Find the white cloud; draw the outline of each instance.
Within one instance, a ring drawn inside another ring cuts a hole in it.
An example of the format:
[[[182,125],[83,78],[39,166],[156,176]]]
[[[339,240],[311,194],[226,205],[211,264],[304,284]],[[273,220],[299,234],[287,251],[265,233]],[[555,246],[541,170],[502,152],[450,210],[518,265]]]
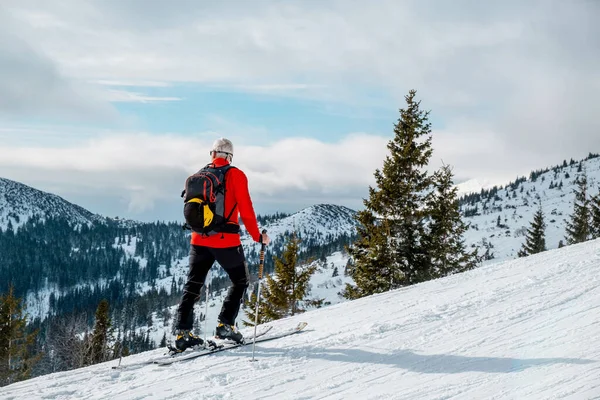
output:
[[[115,80],[91,80],[90,83],[94,83],[99,85],[108,86],[115,86],[120,87],[118,86],[131,87],[168,87],[173,86],[167,82],[151,81],[147,81],[133,80],[129,81]]]
[[[362,108],[383,105],[366,93],[382,92],[387,109],[397,108],[409,88],[416,88],[429,107],[449,121],[459,115],[484,123],[499,135],[533,136],[532,131],[542,131],[545,120],[552,121],[558,116],[532,108],[533,129],[507,127],[521,117],[514,106],[525,99],[528,105],[556,99],[571,101],[572,106],[562,111],[564,121],[578,123],[577,108],[595,103],[596,82],[600,79],[600,28],[595,19],[600,7],[597,2],[580,0],[565,3],[557,0],[508,1],[483,5],[470,1],[430,2],[382,0],[376,5],[359,1],[332,1],[307,4],[275,1],[211,3],[198,7],[195,1],[182,0],[165,3],[161,1],[69,0],[60,3],[29,0],[7,0],[6,6],[13,18],[21,22],[20,37],[40,47],[66,75],[72,78],[129,84],[136,82],[167,84],[193,82],[251,92],[317,99],[326,103],[339,102]],[[562,98],[558,82],[568,79],[571,90],[567,99]]]
[[[600,28],[593,17],[599,8],[598,3],[582,0],[565,3],[554,0],[510,1],[482,6],[469,1],[429,2],[381,0],[376,7],[366,1],[330,1],[311,4],[273,1],[212,3],[198,7],[194,1],[182,0],[165,3],[161,1],[69,0],[60,3],[29,0],[6,0],[7,9],[24,27],[22,36],[37,44],[70,76],[82,79],[119,82],[195,82],[228,86],[234,89],[342,102],[362,100],[362,105],[370,105],[363,90],[379,90],[391,94],[399,103],[409,87],[419,89],[432,107],[441,106],[455,112],[477,109],[493,104],[500,119],[511,119],[502,109],[518,99],[522,90],[533,89],[531,76],[550,84],[568,73],[579,83],[597,79],[600,56],[595,50],[600,44]],[[580,102],[590,101],[589,92],[583,91]],[[541,95],[532,94],[533,100],[542,100]]]
[[[6,0],[1,36],[19,39],[0,42],[0,60],[14,54],[17,63],[0,63],[0,106],[4,112],[59,110],[78,113],[99,108],[91,96],[82,96],[78,83],[94,81],[104,95],[111,86],[114,101],[177,101],[179,97],[153,96],[121,89],[140,86],[163,87],[186,81],[256,93],[317,99],[329,108],[332,104],[349,104],[348,114],[368,114],[373,107],[399,108],[408,89],[417,88],[424,105],[443,126],[434,140],[435,158],[456,166],[457,178],[512,179],[514,175],[600,149],[597,94],[600,90],[600,35],[599,2],[545,0],[489,2],[459,1],[432,2],[381,0],[376,5],[358,0],[312,2],[245,1],[204,3],[201,8],[196,1],[118,0],[62,1]],[[325,197],[328,192],[356,199],[341,183],[367,182],[382,155],[369,153],[370,149],[386,149],[375,139],[372,147],[361,135],[338,142],[350,156],[341,159],[328,144],[297,138],[275,142],[267,148],[241,146],[236,159],[246,167],[260,193],[292,197],[302,193]],[[175,136],[152,137],[126,134],[67,149],[11,148],[1,156],[11,157],[13,151],[28,160],[38,157],[62,171],[80,170],[95,174],[115,173],[115,182],[134,178],[133,171],[144,171],[139,179],[146,181],[144,162],[166,171],[184,171],[187,164],[206,157],[201,152],[181,163],[177,158],[209,143]],[[279,164],[277,169],[262,161],[265,156]],[[251,134],[238,135],[241,143],[247,143]],[[122,150],[128,146],[139,151],[137,155]],[[30,168],[30,161],[21,161],[21,165]],[[267,134],[260,128],[252,134]],[[126,171],[116,175],[116,166]]]
[[[167,102],[180,101],[183,99],[178,97],[152,96],[146,95],[142,93],[120,90],[111,89],[107,91],[107,100],[113,102],[137,102],[144,103]]]
[[[110,210],[111,215],[135,214],[150,211],[158,216],[163,215],[162,205],[169,202],[171,211],[178,210],[179,195],[185,178],[209,162],[209,150],[218,133],[200,133],[192,137],[173,134],[158,135],[122,132],[91,138],[77,143],[53,148],[24,144],[0,147],[0,170],[5,177],[38,186],[42,189],[59,188],[59,194],[98,196],[124,202],[121,207]],[[235,149],[234,164],[247,174],[252,195],[258,205],[268,204],[268,211],[288,210],[295,205],[299,207],[318,202],[332,202],[353,207],[361,207],[361,199],[366,197],[368,187],[374,185],[373,171],[381,168],[388,153],[387,144],[391,138],[355,132],[333,143],[298,137],[279,140],[262,147],[234,140]],[[494,141],[494,133],[465,126],[457,131],[446,130],[433,132],[435,152],[432,161],[431,170],[443,163],[453,165],[458,182],[472,176],[485,176],[487,183],[503,184],[524,173],[518,165],[509,165],[514,156],[503,152],[503,144]],[[501,172],[483,162],[489,159],[506,165]],[[467,150],[467,145],[477,148],[477,157],[473,158]],[[531,169],[543,166],[533,164]]]
[[[61,116],[82,120],[104,120],[116,118],[116,112],[110,105],[100,99],[99,93],[88,86],[74,82],[63,74],[52,59],[45,54],[43,50],[23,39],[22,27],[6,16],[0,7],[0,116],[45,117]],[[56,26],[48,23],[39,24],[35,26],[52,27]]]
[[[110,194],[115,198],[128,197],[128,211],[139,212],[154,208],[154,202],[177,198],[186,177],[210,161],[208,152],[216,135],[208,139],[201,135],[197,138],[174,135],[152,135],[141,133],[122,133],[106,137],[91,139],[78,145],[58,148],[37,147],[29,145],[0,147],[0,170],[10,172],[9,178],[53,188],[61,187],[67,192],[84,192],[106,196]],[[381,167],[386,148],[387,139],[372,135],[354,134],[332,144],[310,139],[292,138],[279,141],[267,146],[236,145],[234,164],[244,170],[249,179],[251,192],[257,199],[269,199],[274,202],[280,201],[278,209],[285,205],[289,193],[294,192],[298,196],[313,199],[325,196],[329,198],[352,197],[356,201],[355,191],[364,192],[372,180],[374,170]]]

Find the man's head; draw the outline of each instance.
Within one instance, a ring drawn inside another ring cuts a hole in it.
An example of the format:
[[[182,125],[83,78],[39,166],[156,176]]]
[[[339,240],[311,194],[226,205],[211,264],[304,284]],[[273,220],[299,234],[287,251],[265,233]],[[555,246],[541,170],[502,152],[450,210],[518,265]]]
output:
[[[211,154],[213,160],[217,158],[223,158],[230,162],[232,161],[233,153],[233,145],[231,141],[225,138],[219,138],[214,142],[212,147]]]

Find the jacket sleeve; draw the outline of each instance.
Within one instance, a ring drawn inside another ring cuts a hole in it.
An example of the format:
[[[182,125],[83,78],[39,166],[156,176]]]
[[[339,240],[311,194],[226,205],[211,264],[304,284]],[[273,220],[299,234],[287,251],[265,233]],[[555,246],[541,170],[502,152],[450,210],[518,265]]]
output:
[[[248,181],[246,176],[243,171],[238,169],[230,172],[235,172],[234,182],[235,180],[234,191],[240,216],[248,232],[256,243],[260,241],[260,233],[257,220],[248,188]]]

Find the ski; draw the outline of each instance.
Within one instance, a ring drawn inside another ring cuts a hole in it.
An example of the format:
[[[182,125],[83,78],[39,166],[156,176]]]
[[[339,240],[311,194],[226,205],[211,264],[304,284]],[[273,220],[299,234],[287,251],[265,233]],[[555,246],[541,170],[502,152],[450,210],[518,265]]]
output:
[[[185,357],[198,354],[203,355],[212,353],[229,347],[231,346],[224,343],[218,343],[217,347],[212,349],[199,349],[187,351],[181,353],[171,354],[166,354],[162,356],[155,357],[150,359],[123,365],[112,366],[111,369],[124,369],[134,367],[138,367],[147,365],[152,364],[157,364],[159,360],[172,360],[177,361],[183,357]],[[272,328],[272,326],[265,326],[258,334],[257,332],[256,338],[259,338],[267,334]],[[246,340],[254,341],[254,336]]]
[[[254,338],[252,338],[243,343],[237,344],[226,344],[218,348],[210,350],[204,350],[191,352],[178,357],[165,357],[153,360],[154,364],[165,365],[169,365],[176,362],[197,358],[203,356],[212,354],[227,350],[233,349],[250,345],[254,342]],[[273,340],[289,336],[301,332],[307,326],[307,322],[302,322],[294,328],[278,334],[265,336],[266,335],[256,335],[256,343],[259,343]]]

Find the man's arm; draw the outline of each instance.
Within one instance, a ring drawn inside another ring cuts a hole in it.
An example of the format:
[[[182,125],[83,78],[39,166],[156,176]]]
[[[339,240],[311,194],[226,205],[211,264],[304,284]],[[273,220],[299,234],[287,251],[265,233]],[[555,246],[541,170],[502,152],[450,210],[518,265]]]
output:
[[[234,191],[240,216],[248,232],[255,242],[260,242],[261,236],[252,202],[248,188],[248,181],[244,172],[238,169],[229,171],[235,173],[234,178]]]

